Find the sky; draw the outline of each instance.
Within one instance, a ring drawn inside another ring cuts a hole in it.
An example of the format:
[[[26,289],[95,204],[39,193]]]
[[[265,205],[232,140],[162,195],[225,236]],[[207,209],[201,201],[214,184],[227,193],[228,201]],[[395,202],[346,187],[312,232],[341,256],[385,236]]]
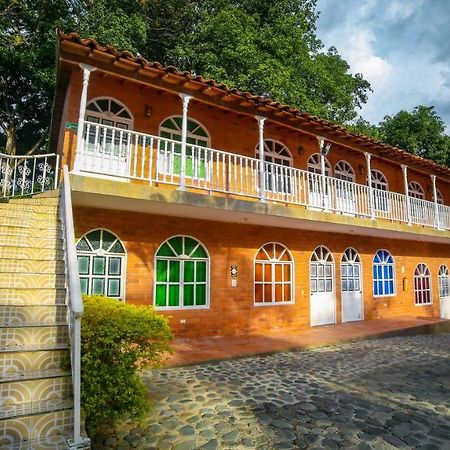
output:
[[[317,9],[321,12],[317,24],[318,28],[317,33],[326,48],[334,45],[340,54],[349,64],[351,73],[362,73],[365,79],[369,81],[374,92],[369,94],[369,99],[360,114],[371,123],[378,123],[386,115],[393,115],[402,110],[410,111],[417,105],[434,106],[447,125],[446,133],[450,132],[450,0],[318,0]]]

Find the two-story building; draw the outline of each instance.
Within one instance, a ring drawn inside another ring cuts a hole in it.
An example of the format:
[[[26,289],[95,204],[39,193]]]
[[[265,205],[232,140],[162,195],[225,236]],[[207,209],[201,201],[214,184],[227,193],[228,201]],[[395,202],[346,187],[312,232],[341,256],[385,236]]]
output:
[[[109,295],[130,303],[150,305],[171,317],[171,325],[178,337],[238,333],[257,333],[275,329],[297,330],[311,326],[401,316],[450,317],[449,277],[450,251],[450,169],[390,146],[353,133],[341,127],[282,104],[138,57],[72,34],[60,33],[51,146],[70,170],[80,279],[83,293]]]

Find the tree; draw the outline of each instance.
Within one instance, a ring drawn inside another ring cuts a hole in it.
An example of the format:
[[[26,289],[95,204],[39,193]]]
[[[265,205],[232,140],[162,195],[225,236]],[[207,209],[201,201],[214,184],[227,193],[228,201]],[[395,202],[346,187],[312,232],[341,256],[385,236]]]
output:
[[[445,134],[445,123],[437,114],[433,106],[417,106],[411,112],[401,111],[393,116],[386,115],[379,125],[379,132],[382,140],[387,143],[401,148],[413,154],[418,155],[444,165],[450,165],[450,136]]]
[[[342,123],[348,122],[356,117],[356,109],[366,102],[370,85],[362,76],[349,74],[349,67],[333,47],[323,53],[323,45],[316,35],[316,0],[251,0],[244,2],[237,0],[210,0],[205,2],[202,18],[194,32],[185,33],[174,48],[168,52],[168,57],[184,70],[189,70],[242,89],[286,103],[326,119]]]

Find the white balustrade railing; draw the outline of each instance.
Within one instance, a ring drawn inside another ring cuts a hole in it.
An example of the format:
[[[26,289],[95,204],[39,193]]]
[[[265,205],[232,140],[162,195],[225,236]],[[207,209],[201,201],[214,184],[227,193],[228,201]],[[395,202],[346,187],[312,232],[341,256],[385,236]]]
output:
[[[71,448],[89,448],[89,439],[82,436],[81,429],[81,317],[83,313],[83,305],[76,250],[72,206],[70,182],[68,168],[65,164],[63,168],[63,180],[61,185],[60,198],[60,217],[63,227],[63,236],[65,256],[66,276],[66,301],[68,310],[71,364],[74,409],[73,412],[73,436],[69,443]]]
[[[407,196],[403,194],[377,189],[372,189],[367,186],[294,168],[268,162],[264,162],[264,194],[261,191],[259,159],[244,156],[186,143],[186,187],[207,191],[295,204],[326,211],[355,216],[378,218],[446,229],[450,229],[450,207]],[[80,153],[76,155],[75,170],[125,180],[141,180],[153,184],[167,184],[176,186],[180,185],[181,161],[181,142],[169,139],[94,123],[86,121]]]
[[[14,155],[15,156],[0,153],[0,198],[5,198],[30,195],[57,188],[58,178],[58,172],[59,156],[55,154],[31,155],[26,156]]]

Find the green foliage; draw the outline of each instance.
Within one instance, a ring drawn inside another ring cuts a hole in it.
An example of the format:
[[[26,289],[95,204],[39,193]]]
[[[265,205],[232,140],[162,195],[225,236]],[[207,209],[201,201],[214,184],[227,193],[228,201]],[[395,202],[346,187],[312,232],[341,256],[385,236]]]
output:
[[[385,116],[383,120],[379,125],[379,130],[381,138],[386,143],[399,147],[408,151],[413,154],[427,158],[444,165],[450,165],[450,136],[445,133],[445,124],[442,119],[438,116],[433,106],[428,107],[424,106],[417,106],[411,112],[401,111],[393,116]]]
[[[81,346],[82,362],[81,378],[82,382],[81,398],[86,420],[88,434],[95,434],[97,427],[103,423],[114,423],[125,415],[139,422],[146,417],[150,406],[146,396],[146,388],[139,376],[139,371],[144,367],[153,367],[159,365],[165,352],[170,351],[169,341],[173,338],[166,318],[155,313],[152,307],[129,305],[117,300],[99,296],[84,296],[84,313],[82,317],[82,342]]]

